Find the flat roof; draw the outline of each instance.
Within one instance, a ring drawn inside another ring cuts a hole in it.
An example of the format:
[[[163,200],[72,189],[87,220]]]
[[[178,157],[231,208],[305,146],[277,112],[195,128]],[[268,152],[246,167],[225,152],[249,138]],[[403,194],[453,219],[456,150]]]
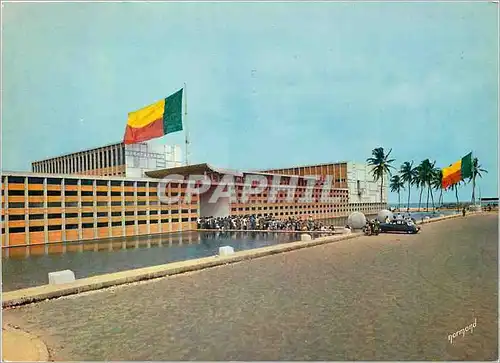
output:
[[[81,153],[90,152],[88,151],[96,150],[109,147],[111,146],[115,146],[119,145],[123,143],[123,141],[118,141],[120,142],[111,143],[96,147],[86,149],[68,153],[61,154],[57,156],[49,157],[48,157],[44,159],[39,159],[31,162],[32,164],[51,160],[60,158]]]
[[[148,177],[160,179],[173,174],[177,174],[185,176],[190,175],[202,175],[206,173],[213,173],[231,175],[235,176],[242,177],[246,174],[258,175],[275,176],[280,176],[297,177],[297,175],[286,175],[274,173],[269,173],[258,171],[238,171],[231,169],[226,169],[213,166],[207,163],[200,164],[196,164],[164,169],[150,171],[144,172]],[[300,177],[308,179],[305,175]]]
[[[282,167],[273,168],[259,169],[263,172],[273,170],[292,169],[298,168],[315,167],[326,166],[330,165],[343,164],[347,164],[350,162],[346,161],[336,161],[338,162],[334,162],[315,164],[299,165],[294,166]]]
[[[144,182],[148,181],[152,182],[156,182],[159,180],[152,178],[141,178],[131,177],[109,176],[90,175],[72,174],[66,174],[44,173],[33,172],[5,171],[0,171],[0,176],[17,176],[22,177],[45,178],[53,178],[76,179],[91,179],[100,180],[123,181],[135,181]]]

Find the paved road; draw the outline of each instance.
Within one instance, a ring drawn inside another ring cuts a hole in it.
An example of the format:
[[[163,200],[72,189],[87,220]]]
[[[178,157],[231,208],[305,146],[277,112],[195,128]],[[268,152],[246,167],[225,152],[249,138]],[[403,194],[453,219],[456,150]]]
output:
[[[4,319],[30,332],[44,336],[55,360],[371,360],[495,360],[498,356],[498,293],[498,226],[497,215],[491,214],[424,225],[420,235],[384,235],[355,239],[130,286],[49,301],[4,312]],[[451,345],[447,336],[476,320],[476,328],[472,334],[456,338]]]

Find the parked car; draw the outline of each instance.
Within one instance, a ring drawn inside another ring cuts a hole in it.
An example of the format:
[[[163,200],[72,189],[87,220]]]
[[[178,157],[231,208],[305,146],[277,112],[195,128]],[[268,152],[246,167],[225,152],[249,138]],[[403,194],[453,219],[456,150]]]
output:
[[[405,220],[393,220],[388,223],[384,223],[380,224],[380,226],[381,232],[388,233],[408,233],[408,234],[412,233],[414,234],[419,232],[420,228],[420,227],[413,223],[409,221]]]

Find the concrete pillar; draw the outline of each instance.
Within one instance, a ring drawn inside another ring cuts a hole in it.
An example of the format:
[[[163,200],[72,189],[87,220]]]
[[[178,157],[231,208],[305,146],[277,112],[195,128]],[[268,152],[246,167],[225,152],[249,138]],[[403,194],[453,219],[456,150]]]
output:
[[[179,227],[179,231],[183,232],[182,216],[183,218],[182,207],[182,202],[183,198],[179,198],[178,203],[178,218],[179,222],[178,223]],[[183,185],[183,183],[179,183],[179,186],[177,187],[182,187]]]
[[[116,145],[113,145],[111,149],[111,172],[114,176],[116,173]]]
[[[65,180],[64,177],[61,181],[61,238],[64,243],[66,240],[66,231],[65,226],[66,222],[65,203]]]
[[[112,237],[112,215],[111,196],[111,180],[108,180],[107,183],[107,192],[108,212],[108,236],[111,237]]]
[[[146,208],[147,226],[147,233],[150,234],[151,234],[150,215],[150,193],[149,195],[150,181],[146,182]]]
[[[86,173],[89,169],[90,154],[86,150],[83,155],[83,170],[82,170],[86,175]]]
[[[161,207],[161,202],[158,197],[158,202],[157,200],[158,206],[157,204],[158,212],[158,216],[157,214],[158,220],[158,232],[161,233],[163,229],[162,230],[162,225],[161,218],[162,220]],[[158,182],[157,185],[157,194],[160,187],[161,183]]]
[[[125,236],[126,236],[125,214],[125,189],[124,187],[125,183],[123,179],[121,182],[121,198],[122,216],[122,235]]]
[[[78,234],[80,241],[83,237],[82,218],[82,206],[81,183],[81,179],[78,179],[77,183],[77,187],[78,207]]]
[[[121,159],[124,170],[123,172],[123,176],[127,176],[126,171],[126,153],[125,146],[126,145],[122,144],[121,149]]]
[[[8,181],[9,177],[5,175],[4,180],[4,191],[5,203],[4,201],[5,209],[5,214],[4,223],[5,233],[3,245],[5,246],[9,246],[9,200],[8,202],[9,197],[8,193],[9,183]]]
[[[47,178],[44,178],[43,193],[43,201],[44,221],[44,242],[47,243],[49,242],[48,227],[48,194],[47,189],[48,191],[47,184]],[[46,244],[46,252],[48,252],[48,247]]]
[[[24,179],[24,200],[25,208],[24,206],[25,216],[25,244],[28,245],[30,244],[29,225],[29,206],[28,185],[28,179],[26,176]]]
[[[93,215],[94,219],[93,224],[94,238],[98,238],[97,223],[97,186],[96,179],[94,179],[93,182]]]
[[[167,217],[168,219],[168,231],[171,232],[172,232],[172,213],[171,208],[172,204],[167,205],[169,206]],[[167,194],[168,193],[169,200],[171,200],[172,194],[171,188],[169,186]]]
[[[93,150],[92,153],[92,161],[91,170],[96,170],[97,168],[97,157],[96,153],[97,154],[95,150]],[[94,174],[94,173],[95,172],[91,173]]]
[[[99,161],[98,163],[99,169],[102,169],[104,168],[104,154],[103,149],[99,149],[98,154]],[[103,175],[103,174],[102,170],[99,173],[99,175]]]
[[[134,188],[134,216],[135,220],[134,222],[135,230],[135,234],[138,235],[139,234],[138,215],[138,194],[137,196],[138,188],[138,182],[136,181],[133,182]]]
[[[108,150],[107,148],[103,148],[102,150],[103,156],[103,168],[106,169],[104,173],[102,174],[108,174],[108,173],[107,169],[109,165]]]

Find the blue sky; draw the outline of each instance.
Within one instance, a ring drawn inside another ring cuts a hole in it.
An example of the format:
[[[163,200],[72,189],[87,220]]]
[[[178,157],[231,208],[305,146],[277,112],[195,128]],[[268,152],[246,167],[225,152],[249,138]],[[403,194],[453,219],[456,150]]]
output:
[[[66,3],[52,4],[6,3],[3,10],[2,170],[29,170],[31,161],[118,141],[123,137],[127,113],[171,94],[187,82],[188,122],[191,138],[191,161],[238,169],[259,169],[346,160],[364,161],[375,147],[393,148],[396,166],[407,160],[419,161],[428,158],[445,167],[472,150],[489,172],[480,182],[482,197],[498,195],[498,5],[491,3],[117,3]],[[159,139],[157,143],[182,144],[184,134],[178,133]],[[470,198],[471,187],[459,191],[462,199]],[[452,202],[455,196],[450,193],[444,199]]]

